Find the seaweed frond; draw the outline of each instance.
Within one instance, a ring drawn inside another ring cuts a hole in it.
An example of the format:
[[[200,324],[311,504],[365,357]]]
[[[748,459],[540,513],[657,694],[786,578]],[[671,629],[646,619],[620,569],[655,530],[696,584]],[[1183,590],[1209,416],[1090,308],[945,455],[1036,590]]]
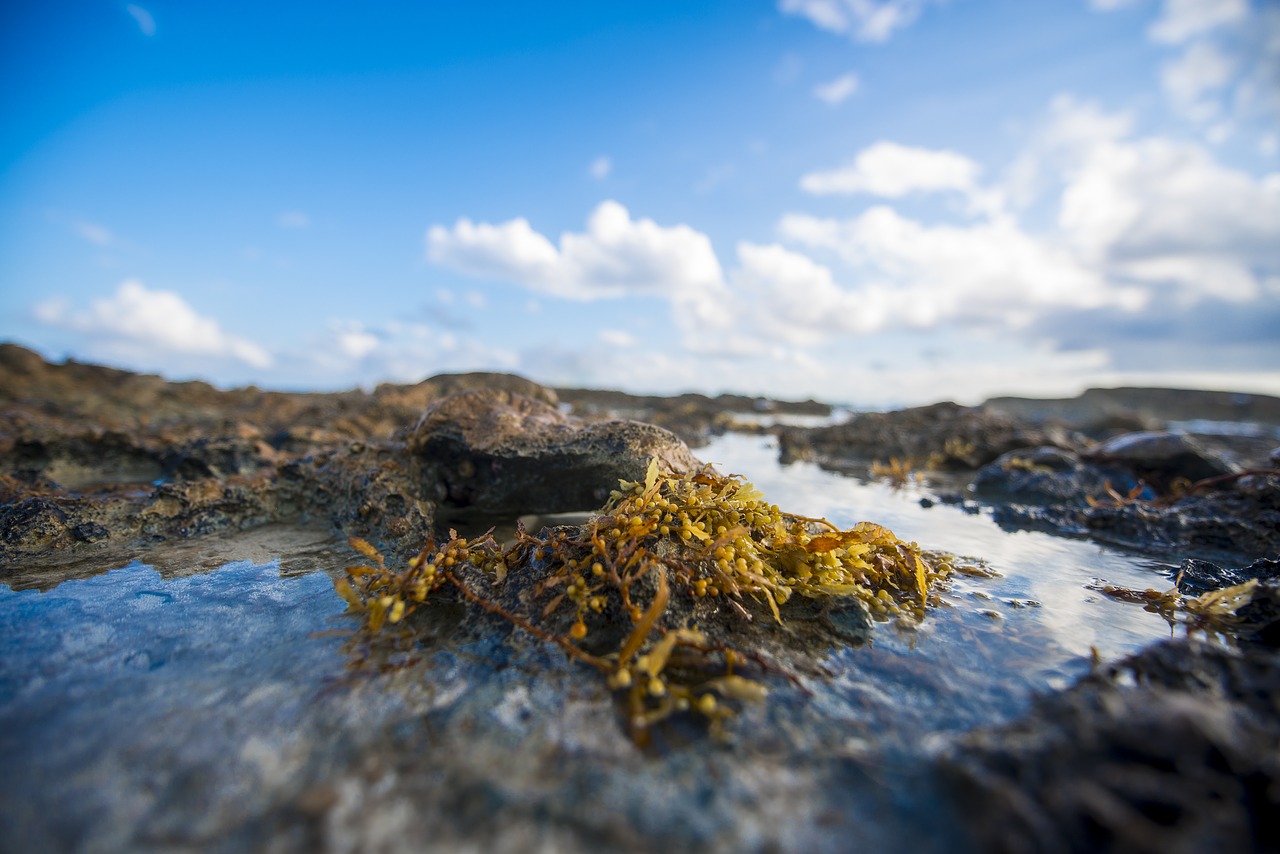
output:
[[[874,619],[918,622],[936,601],[935,586],[952,571],[948,563],[929,560],[915,544],[901,541],[888,528],[866,521],[844,531],[827,521],[782,512],[742,477],[721,475],[709,467],[680,476],[666,470],[654,458],[643,481],[621,482],[597,517],[580,528],[545,530],[534,536],[522,530],[505,550],[489,534],[469,540],[452,533],[445,544],[430,543],[401,569],[391,569],[367,542],[352,539],[353,548],[372,559],[369,565],[354,566],[334,585],[370,635],[406,619],[446,585],[456,589],[463,598],[602,672],[610,688],[622,694],[629,734],[642,745],[655,723],[680,713],[694,714],[718,732],[739,703],[764,699],[763,674],[778,670],[759,651],[736,649],[712,640],[693,623],[697,617],[723,610],[748,623],[758,618],[783,624],[788,602],[795,599],[857,598]]]

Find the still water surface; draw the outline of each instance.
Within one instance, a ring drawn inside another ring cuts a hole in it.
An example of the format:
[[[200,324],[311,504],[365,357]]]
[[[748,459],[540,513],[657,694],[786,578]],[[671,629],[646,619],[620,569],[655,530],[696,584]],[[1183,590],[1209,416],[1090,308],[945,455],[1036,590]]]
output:
[[[0,587],[0,802],[18,838],[76,845],[94,825],[96,811],[120,810],[95,791],[98,781],[136,779],[138,763],[191,769],[191,774],[290,774],[289,749],[305,750],[308,731],[316,739],[347,726],[326,690],[344,670],[340,641],[315,634],[345,625],[344,606],[330,585],[344,554],[330,542],[263,561],[235,561],[193,574],[160,573],[142,561],[43,590]],[[1106,547],[1032,532],[1008,533],[985,516],[947,505],[921,506],[919,487],[898,489],[832,474],[806,463],[780,467],[772,438],[730,434],[699,450],[700,457],[754,482],[774,504],[801,515],[824,516],[842,527],[864,520],[876,521],[928,549],[970,557],[999,574],[990,578],[957,577],[944,596],[946,602],[913,632],[880,623],[869,647],[833,651],[824,664],[831,676],[796,715],[837,722],[848,738],[842,749],[910,750],[925,736],[942,736],[1010,718],[1024,710],[1034,695],[1065,686],[1088,669],[1093,651],[1110,660],[1171,633],[1159,616],[1105,598],[1087,588],[1094,579],[1140,588],[1169,586],[1169,577],[1148,559]],[[131,795],[141,812],[163,810],[156,800],[170,783],[151,791],[143,781]],[[71,810],[55,805],[69,797],[83,798]],[[64,813],[61,825],[42,809]],[[229,795],[224,810],[240,809]]]

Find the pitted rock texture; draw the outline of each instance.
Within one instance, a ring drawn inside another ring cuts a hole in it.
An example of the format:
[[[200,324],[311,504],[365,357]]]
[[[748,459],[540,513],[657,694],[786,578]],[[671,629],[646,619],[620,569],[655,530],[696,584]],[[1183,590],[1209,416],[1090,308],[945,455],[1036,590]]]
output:
[[[429,407],[406,442],[422,467],[424,483],[438,484],[435,500],[453,507],[481,507],[492,512],[542,513],[588,509],[601,505],[620,479],[642,480],[650,458],[657,457],[675,472],[686,472],[700,465],[684,443],[673,434],[657,426],[630,421],[585,422],[543,402],[504,390],[479,390],[452,395]]]

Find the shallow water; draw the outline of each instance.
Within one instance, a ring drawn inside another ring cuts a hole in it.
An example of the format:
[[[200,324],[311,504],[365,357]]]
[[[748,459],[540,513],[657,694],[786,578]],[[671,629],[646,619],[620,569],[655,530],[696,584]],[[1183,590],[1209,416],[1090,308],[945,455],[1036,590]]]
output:
[[[351,690],[334,686],[347,664],[338,639],[316,634],[347,625],[329,576],[336,570],[333,542],[311,543],[286,554],[164,574],[140,560],[97,576],[68,580],[48,590],[0,588],[0,815],[11,839],[54,849],[115,849],[225,840],[229,828],[256,827],[265,811],[307,799],[310,788],[347,774],[367,754],[404,756],[406,740],[418,745],[423,727],[457,727],[456,714],[478,735],[451,735],[473,749],[514,731],[513,751],[534,731],[563,741],[562,697],[547,685],[573,685],[594,725],[608,728],[612,710],[582,669],[569,666],[531,695],[530,678],[495,662],[501,640],[467,649],[427,652],[419,669],[370,677]],[[1023,711],[1035,694],[1063,687],[1089,669],[1092,654],[1112,659],[1171,633],[1160,617],[1088,590],[1093,579],[1140,588],[1169,586],[1169,578],[1143,556],[1036,532],[1007,533],[985,516],[947,505],[921,506],[919,491],[846,478],[804,463],[781,467],[770,438],[730,434],[699,450],[699,456],[752,481],[780,508],[847,526],[862,520],[877,521],[925,548],[979,559],[999,576],[955,579],[939,608],[912,632],[879,623],[870,647],[833,650],[823,664],[830,678],[805,678],[810,695],[779,685],[768,709],[745,712],[740,727],[775,727],[799,756],[829,748],[846,757],[922,755],[931,740],[1009,718]],[[652,764],[617,754],[621,776],[604,782],[629,791],[663,782],[684,759]],[[465,705],[468,691],[495,710],[492,719]],[[678,795],[653,815],[681,815]],[[840,810],[872,809],[855,797]]]
[[[792,513],[826,518],[842,528],[867,520],[887,526],[903,539],[995,571],[993,578],[956,576],[943,596],[945,606],[932,612],[918,628],[903,632],[881,623],[870,647],[836,652],[830,665],[851,685],[867,683],[871,673],[877,692],[912,697],[909,725],[901,721],[901,705],[890,698],[880,703],[880,714],[896,724],[903,739],[1001,721],[1023,711],[1035,694],[1064,687],[1091,668],[1094,654],[1106,660],[1122,656],[1171,633],[1165,620],[1134,605],[1114,601],[1088,588],[1099,581],[1141,589],[1173,586],[1159,563],[1130,552],[1033,531],[1009,532],[1000,528],[988,515],[941,503],[922,506],[926,491],[915,484],[897,488],[883,482],[867,482],[829,472],[807,462],[779,466],[774,439],[730,434],[699,450],[701,458],[752,481],[772,502]]]

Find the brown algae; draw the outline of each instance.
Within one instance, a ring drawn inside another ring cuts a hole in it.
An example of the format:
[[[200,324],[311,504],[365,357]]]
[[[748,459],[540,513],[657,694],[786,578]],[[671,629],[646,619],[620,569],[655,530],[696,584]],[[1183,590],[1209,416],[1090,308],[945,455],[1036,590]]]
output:
[[[430,542],[401,569],[389,568],[376,548],[356,538],[351,545],[371,560],[334,582],[339,594],[362,619],[360,632],[369,637],[404,621],[443,588],[452,588],[468,601],[600,670],[611,689],[621,692],[631,738],[643,745],[653,725],[680,712],[705,719],[717,734],[737,702],[762,699],[767,691],[757,674],[778,670],[761,651],[742,644],[750,633],[732,633],[741,648],[727,646],[706,623],[769,621],[783,627],[788,610],[803,600],[857,600],[873,619],[915,623],[937,602],[936,586],[951,574],[952,566],[901,540],[885,527],[866,521],[844,531],[829,522],[783,512],[740,476],[722,476],[709,466],[681,476],[664,470],[655,458],[642,482],[622,481],[598,516],[581,527],[545,529],[534,536],[519,529],[513,544],[503,549],[489,533],[469,540],[452,534],[443,545]]]

